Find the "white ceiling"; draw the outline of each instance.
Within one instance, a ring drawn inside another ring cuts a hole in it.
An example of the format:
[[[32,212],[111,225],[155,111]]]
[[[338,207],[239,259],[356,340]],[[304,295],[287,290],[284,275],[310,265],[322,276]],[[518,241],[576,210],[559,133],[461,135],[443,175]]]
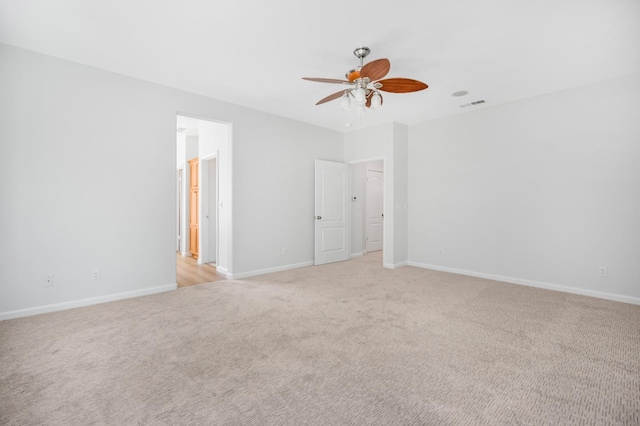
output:
[[[400,0],[336,1],[308,2],[301,0],[183,0],[179,1],[133,0],[87,1],[83,0],[0,0],[0,42],[269,112],[341,131],[392,121],[411,124],[640,72],[640,0]],[[301,77],[340,78],[359,63],[351,51],[363,45],[372,49],[367,61],[385,57],[391,59],[390,77],[408,77],[426,82],[431,88],[413,94],[386,94],[384,107],[361,116],[348,116],[339,109],[339,100],[315,107],[315,101],[340,90],[342,86],[304,81]],[[485,98],[486,105],[462,109],[458,105]],[[451,97],[451,92],[469,90],[466,97]]]

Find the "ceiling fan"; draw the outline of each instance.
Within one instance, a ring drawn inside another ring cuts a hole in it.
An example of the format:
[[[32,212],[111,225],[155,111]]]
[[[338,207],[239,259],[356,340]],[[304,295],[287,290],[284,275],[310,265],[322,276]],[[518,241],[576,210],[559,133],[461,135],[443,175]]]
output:
[[[370,52],[369,47],[361,47],[354,50],[354,55],[360,59],[360,66],[347,72],[345,76],[346,80],[326,78],[313,78],[303,77],[304,80],[326,83],[342,84],[349,87],[326,97],[315,103],[319,105],[342,97],[341,109],[351,109],[354,105],[357,111],[364,112],[364,107],[371,108],[376,108],[382,105],[383,101],[380,91],[395,93],[406,93],[420,91],[428,88],[427,84],[416,80],[405,78],[390,78],[382,80],[390,70],[390,63],[388,59],[378,59],[363,65],[364,59]]]

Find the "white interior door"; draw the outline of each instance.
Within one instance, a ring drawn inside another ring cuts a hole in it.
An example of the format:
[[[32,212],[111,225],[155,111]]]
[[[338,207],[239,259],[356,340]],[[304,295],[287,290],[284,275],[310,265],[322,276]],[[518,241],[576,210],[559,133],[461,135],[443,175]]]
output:
[[[383,173],[379,171],[367,170],[366,175],[366,249],[367,252],[382,250],[383,246],[383,229],[384,225],[383,216]]]
[[[209,182],[208,189],[207,215],[208,227],[208,246],[207,263],[216,263],[217,257],[217,177],[217,159],[215,158],[208,160],[208,178]]]
[[[350,176],[348,164],[315,159],[315,265],[348,260],[350,256],[350,231],[349,184]]]

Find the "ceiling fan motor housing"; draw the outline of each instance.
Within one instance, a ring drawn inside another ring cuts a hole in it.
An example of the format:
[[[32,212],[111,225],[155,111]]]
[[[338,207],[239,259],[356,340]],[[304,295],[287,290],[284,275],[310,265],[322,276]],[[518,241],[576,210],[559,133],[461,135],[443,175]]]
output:
[[[360,78],[360,69],[358,68],[348,71],[345,75],[345,76],[349,82],[353,82],[358,79]]]

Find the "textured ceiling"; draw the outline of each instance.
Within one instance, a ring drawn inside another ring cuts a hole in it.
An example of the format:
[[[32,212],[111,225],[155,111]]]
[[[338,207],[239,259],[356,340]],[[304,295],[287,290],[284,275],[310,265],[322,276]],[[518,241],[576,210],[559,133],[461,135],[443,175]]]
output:
[[[390,121],[411,124],[640,72],[640,0],[463,0],[326,1],[312,3],[298,0],[242,1],[183,0],[179,1],[135,0],[88,1],[84,0],[0,0],[0,42],[12,45],[307,122],[342,131]],[[391,59],[390,77],[411,77],[428,83],[429,90],[410,94],[386,94],[383,108],[360,115],[339,111],[339,100],[315,107],[316,101],[339,90],[341,86],[303,81],[301,77],[343,78],[345,72],[359,64],[351,52],[361,45],[372,49],[367,61],[385,57]],[[485,98],[485,105],[461,109],[458,105]],[[466,97],[451,97],[451,92],[469,90]]]

